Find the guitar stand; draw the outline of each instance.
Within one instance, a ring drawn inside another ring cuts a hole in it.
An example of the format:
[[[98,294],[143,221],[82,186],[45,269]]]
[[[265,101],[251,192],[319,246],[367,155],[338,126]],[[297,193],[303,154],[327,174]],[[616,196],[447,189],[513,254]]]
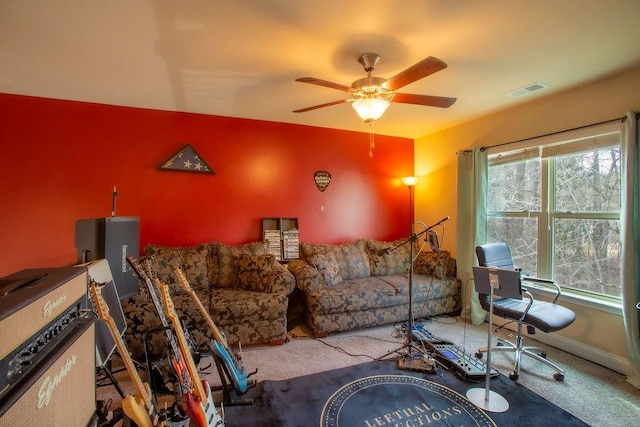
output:
[[[225,366],[224,361],[218,356],[212,353],[222,384],[221,386],[212,387],[212,389],[217,391],[221,390],[223,394],[223,404],[226,406],[247,405],[251,405],[254,403],[253,399],[232,399],[232,393],[237,394],[232,384],[227,380],[231,377],[227,367]],[[247,389],[247,390],[255,386],[256,384],[255,380],[251,380],[250,384]],[[256,374],[257,370],[256,371],[249,375]]]
[[[101,365],[98,369],[97,382],[97,387],[100,387],[112,385],[116,390],[122,399],[124,399],[125,395],[120,386],[117,380],[114,376],[109,365],[112,364],[110,360]],[[108,378],[99,378],[104,375]]]

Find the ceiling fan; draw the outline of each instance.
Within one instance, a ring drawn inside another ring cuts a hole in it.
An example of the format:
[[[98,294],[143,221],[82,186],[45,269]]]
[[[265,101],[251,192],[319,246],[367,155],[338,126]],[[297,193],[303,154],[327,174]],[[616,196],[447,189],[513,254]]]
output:
[[[358,115],[368,124],[380,118],[392,102],[411,104],[434,107],[447,108],[456,102],[456,98],[413,94],[397,93],[396,90],[443,69],[447,67],[446,63],[436,57],[429,57],[402,71],[389,79],[374,77],[370,75],[381,58],[377,53],[365,53],[359,57],[359,62],[367,73],[367,77],[356,80],[349,86],[311,77],[298,78],[296,81],[322,86],[347,92],[352,98],[330,102],[292,111],[298,113],[339,104],[351,102]]]

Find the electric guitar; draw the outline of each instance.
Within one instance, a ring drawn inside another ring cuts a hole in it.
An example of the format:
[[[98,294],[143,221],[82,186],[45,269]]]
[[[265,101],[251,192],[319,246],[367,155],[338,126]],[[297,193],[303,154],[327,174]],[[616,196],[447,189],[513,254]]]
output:
[[[101,285],[91,280],[90,287],[91,297],[98,315],[106,324],[117,347],[118,351],[135,387],[136,392],[136,396],[129,395],[125,397],[122,403],[122,408],[125,414],[140,427],[150,427],[167,426],[165,420],[161,420],[157,410],[150,390],[147,384],[142,381],[130,355],[127,347],[119,333],[114,320],[110,315],[108,306],[101,296]]]
[[[242,361],[241,353],[237,357],[229,347],[225,336],[217,327],[196,293],[191,287],[183,272],[180,268],[174,268],[175,273],[179,283],[182,287],[192,298],[210,327],[214,335],[215,339],[210,345],[211,350],[224,361],[227,371],[230,375],[236,391],[241,394],[248,390],[248,377],[257,373],[257,369],[247,376],[245,367]]]
[[[157,280],[160,286],[165,313],[173,325],[178,344],[193,384],[193,391],[185,392],[182,397],[185,410],[190,417],[193,423],[199,427],[223,426],[224,420],[218,413],[214,403],[210,386],[205,380],[200,380],[198,370],[193,360],[185,334],[171,298],[168,285]]]
[[[177,388],[178,396],[182,396],[187,391],[192,389],[191,379],[188,374],[185,361],[183,359],[171,326],[165,315],[162,304],[159,299],[156,289],[149,276],[156,278],[155,270],[151,264],[151,260],[147,258],[142,262],[146,263],[144,268],[133,256],[128,256],[127,260],[137,274],[140,281],[144,284],[147,291],[151,297],[157,313],[165,330],[171,349],[168,353],[168,359],[169,363],[177,380]]]

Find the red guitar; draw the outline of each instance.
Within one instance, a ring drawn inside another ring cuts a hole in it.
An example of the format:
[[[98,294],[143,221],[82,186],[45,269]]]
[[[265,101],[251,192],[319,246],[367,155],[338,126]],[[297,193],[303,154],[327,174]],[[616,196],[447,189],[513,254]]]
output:
[[[180,350],[193,384],[193,390],[183,394],[183,407],[195,425],[199,427],[208,427],[221,426],[224,424],[224,420],[218,413],[213,400],[210,385],[204,380],[200,380],[198,370],[191,354],[188,342],[171,298],[168,285],[156,279],[161,290],[163,303],[166,315],[172,322]]]
[[[147,291],[151,297],[157,313],[165,330],[170,347],[168,354],[169,365],[171,366],[177,381],[177,390],[179,397],[186,391],[192,389],[191,379],[187,371],[185,362],[178,347],[177,340],[167,319],[162,304],[159,299],[158,294],[156,290],[159,283],[156,272],[151,263],[151,259],[147,258],[143,261],[144,267],[132,256],[128,256],[127,260],[137,274],[139,279],[144,285]],[[154,281],[150,280],[152,276]]]

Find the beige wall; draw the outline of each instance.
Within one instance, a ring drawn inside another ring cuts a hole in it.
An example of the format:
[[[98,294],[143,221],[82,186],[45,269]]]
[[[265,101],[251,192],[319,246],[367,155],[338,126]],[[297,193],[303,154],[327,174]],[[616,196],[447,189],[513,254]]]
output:
[[[622,117],[628,110],[640,110],[640,64],[634,67],[609,77],[549,96],[536,98],[508,109],[417,139],[415,145],[415,174],[421,178],[415,189],[415,220],[430,224],[447,215],[452,217],[445,227],[446,234],[442,246],[454,254],[463,250],[474,250],[470,248],[456,248],[456,219],[457,151],[477,146],[490,146],[565,130]],[[613,358],[620,357],[626,359],[626,354],[621,316],[611,314],[577,305],[570,305],[577,315],[576,323],[559,334],[580,344],[613,354]],[[461,96],[458,102],[465,102]]]

